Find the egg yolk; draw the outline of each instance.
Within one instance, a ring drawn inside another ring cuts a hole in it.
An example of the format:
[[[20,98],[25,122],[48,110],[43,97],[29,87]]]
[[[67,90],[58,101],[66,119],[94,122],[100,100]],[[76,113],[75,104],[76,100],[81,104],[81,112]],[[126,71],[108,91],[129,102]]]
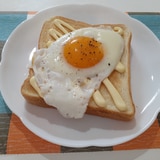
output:
[[[67,62],[73,66],[79,68],[88,68],[93,66],[99,63],[102,59],[104,55],[102,43],[101,43],[97,41],[92,38],[81,36],[70,39],[64,46],[64,51],[63,49],[64,56]]]

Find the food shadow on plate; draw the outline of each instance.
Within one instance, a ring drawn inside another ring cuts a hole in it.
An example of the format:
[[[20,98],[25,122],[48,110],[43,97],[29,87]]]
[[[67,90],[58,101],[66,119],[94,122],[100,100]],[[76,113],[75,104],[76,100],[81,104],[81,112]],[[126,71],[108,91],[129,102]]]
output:
[[[37,125],[36,122],[40,122],[52,125],[55,124],[53,125],[63,126],[63,127],[72,129],[77,130],[83,132],[95,128],[93,129],[112,130],[121,130],[119,131],[131,130],[135,128],[136,124],[136,119],[134,119],[130,121],[127,122],[123,121],[114,120],[91,115],[84,115],[84,117],[80,119],[71,119],[65,118],[59,114],[57,110],[55,109],[49,108],[45,108],[32,105],[26,102],[25,105],[25,116],[27,119],[32,121],[33,124],[34,122],[36,126]],[[33,120],[35,119],[35,122]]]

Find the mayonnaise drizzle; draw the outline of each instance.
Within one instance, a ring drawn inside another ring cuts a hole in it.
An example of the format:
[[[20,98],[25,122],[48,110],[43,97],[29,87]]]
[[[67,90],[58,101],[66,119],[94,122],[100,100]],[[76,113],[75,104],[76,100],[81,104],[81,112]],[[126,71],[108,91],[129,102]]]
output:
[[[92,94],[94,95],[92,95],[94,100],[97,105],[101,107],[105,107],[106,105],[106,101],[102,95],[99,90],[97,90]]]
[[[62,34],[55,29],[51,28],[50,30],[49,28],[49,34],[56,40],[62,36],[64,34]]]
[[[67,32],[68,34],[68,30],[65,29],[64,26],[72,31],[73,31],[76,29],[72,27],[72,26],[65,22],[59,19],[55,19],[54,22],[54,23],[62,32],[66,34]]]
[[[118,110],[122,111],[126,111],[127,109],[126,105],[124,101],[119,93],[116,89],[112,84],[108,78],[106,78],[103,82],[106,87],[111,95],[116,106]]]
[[[125,71],[125,66],[120,62],[119,62],[116,67],[115,70],[119,72],[120,73],[124,73]]]

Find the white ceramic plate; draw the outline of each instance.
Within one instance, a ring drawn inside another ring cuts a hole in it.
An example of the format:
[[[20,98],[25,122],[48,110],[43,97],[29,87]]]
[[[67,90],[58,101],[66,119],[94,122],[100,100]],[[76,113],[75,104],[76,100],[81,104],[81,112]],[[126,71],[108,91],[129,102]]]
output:
[[[160,45],[159,41],[150,30],[141,23],[131,18],[126,14],[107,7],[87,4],[88,5],[70,5],[58,6],[42,11],[32,18],[26,21],[17,27],[11,35],[5,45],[2,54],[2,59],[0,69],[0,82],[2,94],[8,106],[21,120],[29,129],[39,136],[48,141],[66,146],[75,147],[98,146],[113,146],[125,142],[134,138],[146,130],[154,121],[159,111],[160,107],[160,62],[159,64],[160,56]],[[94,116],[86,115],[80,120],[66,119],[59,115],[55,109],[46,109],[30,105],[25,101],[20,92],[21,85],[28,73],[27,67],[29,59],[29,56],[32,50],[37,47],[39,35],[43,22],[51,17],[57,15],[64,16],[82,21],[93,24],[106,23],[124,23],[131,29],[133,36],[131,46],[131,83],[133,98],[136,105],[136,112],[135,119],[130,122],[124,122],[102,118]]]

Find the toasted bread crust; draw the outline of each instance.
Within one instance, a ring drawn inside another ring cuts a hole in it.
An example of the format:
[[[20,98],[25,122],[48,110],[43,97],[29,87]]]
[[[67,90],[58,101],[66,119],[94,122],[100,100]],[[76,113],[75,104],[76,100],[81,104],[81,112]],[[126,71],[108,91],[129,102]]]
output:
[[[97,27],[101,26],[108,27],[114,28],[113,27],[117,26],[121,27],[124,31],[123,37],[125,41],[125,47],[124,52],[121,58],[121,62],[124,64],[125,68],[125,72],[121,74],[120,72],[114,71],[112,73],[109,77],[109,79],[125,101],[125,102],[127,106],[127,111],[123,112],[119,111],[114,104],[113,100],[105,86],[102,83],[99,89],[107,101],[107,107],[101,107],[97,106],[92,97],[90,100],[87,109],[86,114],[89,114],[104,117],[109,118],[126,121],[133,119],[135,114],[135,107],[133,103],[131,92],[130,83],[130,51],[131,33],[125,25],[121,24],[110,24],[92,25],[78,21],[58,16],[57,16],[45,22],[42,28],[40,36],[38,45],[39,49],[42,48],[46,48],[46,45],[49,40],[54,41],[54,39],[48,34],[48,30],[51,28],[56,28],[60,33],[61,31],[53,24],[53,20],[58,18],[68,23],[74,27],[76,29],[93,26],[91,27]],[[45,107],[53,107],[46,104],[43,98],[41,98],[30,84],[30,79],[34,73],[32,69],[30,68],[29,74],[27,78],[24,82],[21,88],[21,92],[25,99],[30,103],[38,106]]]

